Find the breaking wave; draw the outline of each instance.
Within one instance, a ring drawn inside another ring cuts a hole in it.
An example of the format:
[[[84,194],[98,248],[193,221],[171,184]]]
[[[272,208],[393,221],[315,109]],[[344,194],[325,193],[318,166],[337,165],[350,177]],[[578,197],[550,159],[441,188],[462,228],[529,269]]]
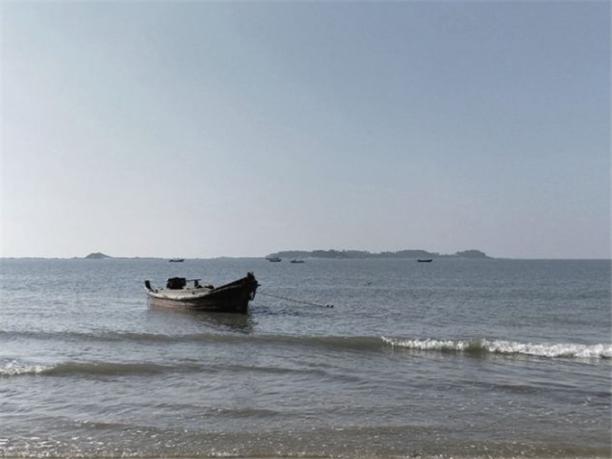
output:
[[[146,345],[193,343],[199,345],[241,345],[282,346],[319,348],[331,351],[378,352],[387,347],[417,351],[428,351],[464,353],[475,356],[484,354],[515,355],[554,358],[597,359],[612,359],[612,344],[605,343],[593,344],[561,343],[533,343],[494,339],[475,339],[471,340],[451,339],[419,339],[379,336],[314,336],[269,334],[215,333],[202,333],[174,335],[147,333],[104,331],[88,333],[78,332],[0,332],[0,337],[6,337],[51,340],[140,343]],[[168,366],[137,362],[133,363],[91,362],[82,363],[68,362],[49,367],[44,365],[36,364],[27,365],[15,362],[4,364],[0,361],[0,376],[10,376],[22,374],[56,374],[75,373],[98,374],[141,374],[161,373],[178,369],[190,371],[189,365]]]
[[[29,374],[38,374],[42,373],[52,367],[42,365],[34,364],[27,364],[15,361],[9,361],[0,366],[0,377],[7,376],[13,376]]]
[[[382,336],[383,343],[394,347],[422,351],[460,352],[472,354],[489,353],[493,354],[520,355],[554,358],[606,359],[612,358],[612,344],[595,344],[591,345],[567,343],[524,343],[511,341],[482,339],[478,340],[450,340],[390,338]]]

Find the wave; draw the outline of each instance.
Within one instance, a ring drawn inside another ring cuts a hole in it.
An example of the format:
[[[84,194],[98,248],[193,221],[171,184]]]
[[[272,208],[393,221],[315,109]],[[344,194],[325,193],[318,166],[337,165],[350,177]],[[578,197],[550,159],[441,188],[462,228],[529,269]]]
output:
[[[213,344],[283,345],[290,346],[319,347],[323,349],[365,352],[379,352],[387,346],[417,351],[457,352],[473,355],[483,354],[518,355],[555,358],[600,359],[612,359],[612,344],[540,343],[526,343],[515,341],[492,339],[456,340],[450,339],[421,339],[367,336],[314,336],[230,333],[202,333],[175,335],[148,333],[114,331],[78,332],[37,332],[31,331],[9,332],[0,331],[0,336],[17,337],[36,339],[118,342],[125,342],[149,344],[162,343],[170,344],[187,342]],[[138,364],[110,364],[116,366],[117,372],[109,371],[109,374],[166,371],[168,367],[152,366],[138,367]],[[28,367],[0,367],[0,376],[25,373],[41,373],[49,371],[55,371],[39,365],[32,365]],[[101,367],[83,367],[66,368],[65,371],[88,372],[102,374],[106,371],[103,364]]]
[[[554,358],[603,359],[612,359],[612,344],[595,344],[591,345],[568,343],[524,343],[512,341],[483,339],[477,340],[450,340],[390,338],[382,336],[383,343],[394,347],[422,351],[461,352],[471,354],[486,354],[521,355]]]
[[[207,333],[177,334],[173,335],[165,334],[130,332],[109,331],[83,332],[39,332],[29,331],[7,332],[0,331],[0,337],[36,339],[45,340],[74,341],[85,342],[89,341],[98,342],[117,342],[166,343],[170,344],[175,343],[195,342],[208,343],[238,343],[281,344],[293,345],[320,346],[335,348],[351,348],[365,350],[382,348],[383,344],[377,336],[311,336],[289,335],[259,334],[227,333]]]
[[[181,365],[180,367],[147,363],[92,362],[64,362],[48,365],[35,364],[13,361],[9,361],[0,367],[0,377],[26,375],[41,375],[58,376],[81,375],[103,376],[106,375],[118,376],[127,375],[145,375],[158,374],[170,371],[197,371],[200,367],[193,365]]]
[[[0,337],[15,338],[21,338],[42,340],[83,341],[108,341],[112,342],[121,341],[140,341],[144,342],[151,341],[159,341],[163,342],[168,341],[182,340],[186,337],[190,337],[195,335],[172,335],[149,333],[128,332],[114,331],[95,331],[87,332],[65,331],[16,331],[12,332],[6,331],[0,331]]]

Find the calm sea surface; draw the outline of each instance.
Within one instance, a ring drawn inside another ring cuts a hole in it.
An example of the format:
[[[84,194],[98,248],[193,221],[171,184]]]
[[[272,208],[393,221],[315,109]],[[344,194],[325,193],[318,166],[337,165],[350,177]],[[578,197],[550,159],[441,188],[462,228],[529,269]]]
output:
[[[439,259],[427,265],[410,260],[307,260],[305,264],[271,263],[261,259],[188,260],[181,264],[158,260],[1,260],[0,268],[0,456],[143,457],[390,457],[394,456],[489,457],[610,457],[612,357],[610,286],[610,261],[544,261]],[[262,285],[248,316],[185,313],[148,309],[143,286],[145,278],[160,286],[170,276],[201,277],[217,285],[242,276],[252,270]],[[265,294],[335,305],[333,309],[295,303]]]

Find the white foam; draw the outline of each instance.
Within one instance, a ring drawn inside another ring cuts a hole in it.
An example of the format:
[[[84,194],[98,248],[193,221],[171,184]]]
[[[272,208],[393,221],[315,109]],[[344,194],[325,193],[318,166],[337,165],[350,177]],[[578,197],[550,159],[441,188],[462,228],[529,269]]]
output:
[[[436,350],[440,351],[445,350],[463,351],[469,347],[470,343],[469,341],[438,340],[432,339],[400,339],[388,338],[383,336],[382,339],[385,343],[395,347],[400,347],[417,350]]]
[[[612,345],[608,344],[598,344],[590,345],[567,343],[551,343],[537,344],[495,340],[495,341],[482,340],[484,348],[489,352],[505,354],[521,354],[548,357],[587,358],[612,358]]]
[[[26,374],[38,374],[50,368],[42,365],[28,364],[14,360],[11,361],[4,363],[0,366],[0,376],[12,376]]]
[[[466,352],[464,351],[479,352],[486,352],[498,354],[518,354],[552,358],[556,357],[592,359],[601,358],[612,358],[612,344],[595,344],[591,345],[568,343],[541,343],[537,344],[500,340],[490,340],[484,339],[471,341],[465,340],[408,339],[389,338],[382,336],[383,342],[394,347],[399,347],[408,349],[428,351],[428,350]]]

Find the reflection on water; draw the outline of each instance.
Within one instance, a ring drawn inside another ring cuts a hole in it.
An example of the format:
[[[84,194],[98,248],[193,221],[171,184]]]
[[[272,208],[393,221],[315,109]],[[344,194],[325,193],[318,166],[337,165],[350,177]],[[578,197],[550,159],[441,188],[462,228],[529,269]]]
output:
[[[254,320],[250,314],[215,313],[211,312],[185,311],[185,313],[195,321],[197,321],[209,327],[248,334],[253,331]]]
[[[227,313],[174,309],[160,307],[150,306],[149,313],[155,320],[176,321],[178,325],[185,321],[191,322],[191,326],[200,324],[205,328],[211,328],[217,331],[236,332],[247,334],[253,333],[253,328],[256,323],[250,312],[247,314],[241,314]]]

